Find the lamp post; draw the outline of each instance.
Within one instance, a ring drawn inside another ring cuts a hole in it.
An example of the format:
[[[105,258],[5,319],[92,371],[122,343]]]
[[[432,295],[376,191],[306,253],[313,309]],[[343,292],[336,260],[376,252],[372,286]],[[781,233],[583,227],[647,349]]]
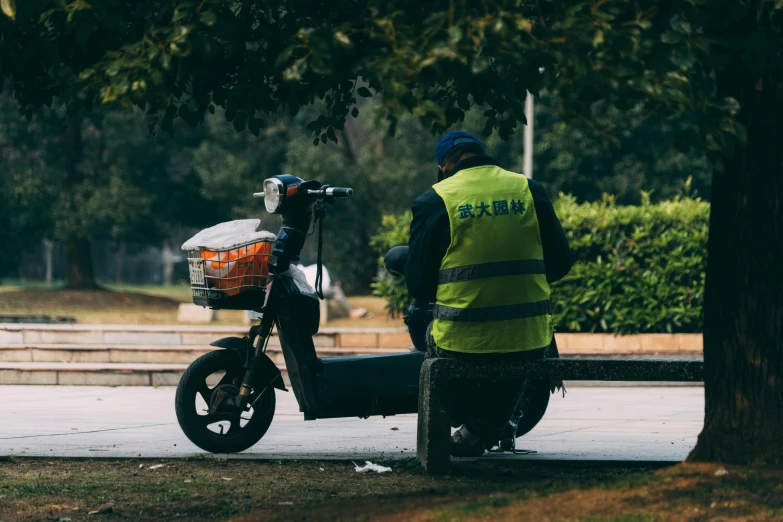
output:
[[[525,111],[526,123],[524,131],[523,171],[524,175],[529,179],[533,179],[533,143],[534,121],[534,96],[529,92],[527,92],[525,104]]]

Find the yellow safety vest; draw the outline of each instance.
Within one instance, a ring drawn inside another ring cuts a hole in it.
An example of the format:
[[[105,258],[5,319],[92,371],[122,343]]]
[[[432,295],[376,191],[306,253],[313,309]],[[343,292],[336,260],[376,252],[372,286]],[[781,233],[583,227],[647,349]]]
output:
[[[439,271],[432,337],[438,347],[445,350],[467,353],[502,353],[526,351],[548,346],[553,338],[550,291],[547,281],[538,221],[527,177],[493,166],[481,166],[464,170],[434,185],[434,189],[443,199],[449,216],[451,241]]]

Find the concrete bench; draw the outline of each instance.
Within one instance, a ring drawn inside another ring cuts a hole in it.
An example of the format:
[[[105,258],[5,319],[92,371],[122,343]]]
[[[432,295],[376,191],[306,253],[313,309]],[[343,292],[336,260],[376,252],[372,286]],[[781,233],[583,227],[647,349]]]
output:
[[[638,381],[703,382],[703,360],[648,359],[550,359],[530,362],[510,363],[494,363],[490,362],[466,364],[460,360],[435,358],[425,360],[420,375],[417,444],[418,457],[427,473],[432,474],[448,473],[450,466],[450,422],[447,407],[454,382],[479,381],[508,381],[530,379],[558,379],[574,381]]]

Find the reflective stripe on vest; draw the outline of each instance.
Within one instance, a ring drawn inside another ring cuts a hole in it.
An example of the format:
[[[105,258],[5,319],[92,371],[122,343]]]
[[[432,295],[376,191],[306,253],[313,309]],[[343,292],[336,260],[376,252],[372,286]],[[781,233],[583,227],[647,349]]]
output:
[[[463,170],[433,186],[446,205],[450,223],[451,242],[441,265],[432,330],[433,341],[442,349],[470,353],[502,353],[522,351],[545,347],[551,342],[553,330],[549,287],[547,283],[538,222],[527,178],[494,166],[483,166]]]
[[[455,322],[483,322],[516,319],[534,317],[552,313],[551,301],[545,300],[536,302],[512,305],[505,305],[493,307],[473,308],[455,308],[436,304],[433,308],[433,314],[434,318]]]
[[[535,274],[546,274],[544,260],[518,260],[516,261],[507,261],[486,263],[440,270],[438,278],[438,284],[443,284],[467,280],[508,275]]]

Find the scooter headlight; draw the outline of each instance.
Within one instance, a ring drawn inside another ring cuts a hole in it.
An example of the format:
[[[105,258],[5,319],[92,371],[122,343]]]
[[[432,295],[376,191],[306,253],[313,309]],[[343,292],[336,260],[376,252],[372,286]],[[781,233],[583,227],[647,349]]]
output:
[[[263,184],[264,192],[254,193],[254,197],[262,198],[263,197],[266,209],[269,213],[276,214],[281,214],[287,212],[287,208],[294,202],[289,203],[288,200],[295,200],[301,186],[305,181],[295,176],[288,174],[283,174],[264,180]]]
[[[285,195],[285,186],[279,179],[275,178],[269,178],[263,182],[264,192],[264,201],[266,209],[269,213],[275,213],[279,211],[283,203]]]

